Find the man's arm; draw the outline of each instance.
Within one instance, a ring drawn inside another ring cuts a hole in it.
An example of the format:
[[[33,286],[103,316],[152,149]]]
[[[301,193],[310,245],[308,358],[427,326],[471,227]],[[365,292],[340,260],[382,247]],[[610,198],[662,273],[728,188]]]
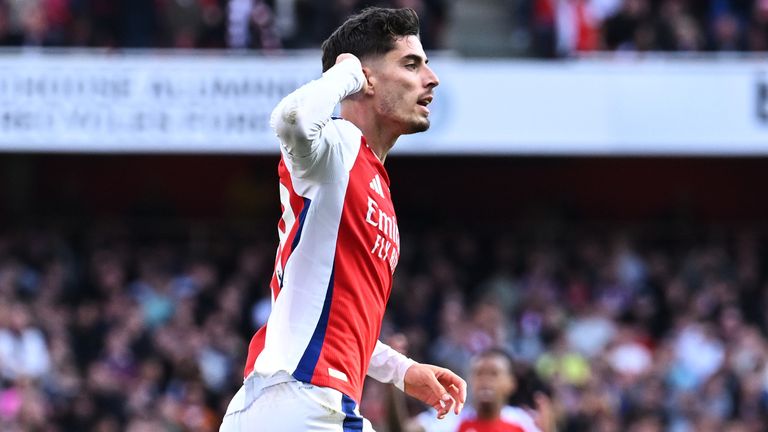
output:
[[[335,106],[344,98],[359,91],[363,88],[366,79],[359,59],[351,54],[341,54],[334,66],[324,73],[322,77],[306,84],[285,97],[272,112],[270,124],[280,139],[283,151],[293,159],[304,159],[309,157],[318,150],[320,134],[323,128],[331,119]]]
[[[368,375],[381,382],[392,383],[409,395],[431,406],[437,410],[437,415],[440,419],[453,409],[456,415],[460,412],[466,400],[466,382],[450,370],[432,365],[415,362],[378,340],[369,365]]]
[[[385,383],[393,383],[399,390],[404,391],[404,382],[406,373],[409,368],[416,363],[416,362],[397,351],[381,341],[377,341],[376,345],[369,364],[368,375],[378,381]]]

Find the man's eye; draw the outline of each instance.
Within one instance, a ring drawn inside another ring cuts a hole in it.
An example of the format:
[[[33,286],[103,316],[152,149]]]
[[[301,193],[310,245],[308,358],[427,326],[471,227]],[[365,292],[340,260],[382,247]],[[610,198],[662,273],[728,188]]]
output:
[[[405,67],[411,70],[415,70],[417,66],[416,65],[415,63],[410,63],[412,64],[406,64]]]

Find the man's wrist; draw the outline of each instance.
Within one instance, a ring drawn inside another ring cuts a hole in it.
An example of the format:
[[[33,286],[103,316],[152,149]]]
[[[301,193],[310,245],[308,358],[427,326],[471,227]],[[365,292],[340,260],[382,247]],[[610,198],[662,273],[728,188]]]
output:
[[[394,384],[400,391],[405,391],[405,377],[407,373],[410,368],[419,363],[412,359],[404,356],[405,360],[401,362],[398,366],[398,372],[395,379]]]

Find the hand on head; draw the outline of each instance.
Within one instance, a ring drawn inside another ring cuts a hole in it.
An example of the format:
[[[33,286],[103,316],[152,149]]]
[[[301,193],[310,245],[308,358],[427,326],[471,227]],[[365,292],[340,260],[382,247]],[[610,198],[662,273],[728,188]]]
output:
[[[337,56],[335,64],[338,64],[347,59],[352,59],[356,58],[356,56],[350,53],[342,53]]]

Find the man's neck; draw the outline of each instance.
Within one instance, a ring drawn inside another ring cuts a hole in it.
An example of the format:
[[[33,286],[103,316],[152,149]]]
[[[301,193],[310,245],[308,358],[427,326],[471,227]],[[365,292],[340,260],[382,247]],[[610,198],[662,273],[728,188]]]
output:
[[[347,103],[342,103],[341,110],[341,116],[352,123],[360,129],[365,137],[367,144],[383,164],[388,153],[394,145],[400,134],[392,133],[391,128],[376,121],[375,117],[370,115],[370,109],[350,101]]]
[[[481,405],[476,407],[476,413],[478,420],[482,420],[486,421],[498,419],[501,414],[502,405]]]

